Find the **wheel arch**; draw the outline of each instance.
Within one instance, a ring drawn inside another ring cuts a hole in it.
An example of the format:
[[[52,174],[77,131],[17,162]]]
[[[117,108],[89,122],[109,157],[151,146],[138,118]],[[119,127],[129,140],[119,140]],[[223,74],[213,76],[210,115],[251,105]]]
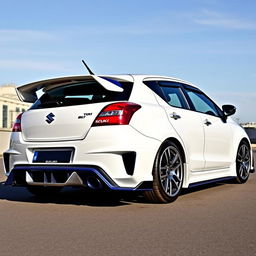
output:
[[[251,152],[251,160],[252,158],[252,151],[251,144],[248,138],[244,137],[240,139],[237,143],[236,150],[235,148],[236,152],[237,154],[237,152],[239,148],[242,143],[246,143],[249,147]],[[236,156],[236,154],[234,155]]]
[[[247,140],[249,139],[245,137],[241,139],[239,145],[243,142],[247,143],[251,149],[251,144],[249,140]]]
[[[186,156],[184,148],[180,141],[174,137],[170,137],[168,138],[163,142],[161,146],[167,141],[169,141],[175,143],[181,152],[182,160],[183,158],[184,163],[186,163]]]

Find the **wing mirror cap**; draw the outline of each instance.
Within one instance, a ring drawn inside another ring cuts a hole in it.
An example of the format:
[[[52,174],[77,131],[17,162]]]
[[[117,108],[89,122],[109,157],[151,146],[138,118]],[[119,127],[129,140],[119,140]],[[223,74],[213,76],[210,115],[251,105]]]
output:
[[[236,107],[232,105],[223,105],[222,108],[223,112],[225,116],[230,116],[234,114],[235,114],[236,110]]]

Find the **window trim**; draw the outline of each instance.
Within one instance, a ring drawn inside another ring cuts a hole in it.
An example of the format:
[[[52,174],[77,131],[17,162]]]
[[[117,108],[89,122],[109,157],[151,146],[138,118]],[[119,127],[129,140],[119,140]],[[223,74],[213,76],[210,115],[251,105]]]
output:
[[[210,98],[204,93],[200,90],[199,89],[195,89],[192,87],[185,85],[183,88],[183,90],[188,102],[189,102],[191,110],[196,112],[199,113],[216,117],[223,119],[224,116],[222,111],[221,110],[214,101]],[[194,105],[189,96],[187,92],[190,91],[191,91],[195,93],[203,95],[208,100],[213,104],[217,111],[218,116],[209,114],[196,110]]]
[[[186,109],[186,110],[190,109],[190,107],[185,96],[181,87],[179,83],[174,82],[162,81],[158,81],[157,83],[165,99],[165,101],[169,106],[180,109]],[[183,99],[185,106],[183,107],[182,105],[181,107],[170,105],[172,104],[169,104],[165,94],[162,88],[162,87],[171,88],[178,88],[179,91],[181,96]],[[170,83],[170,85],[160,84],[163,82]]]
[[[212,99],[199,89],[183,82],[179,82],[168,80],[155,79],[153,80],[149,79],[151,80],[144,80],[143,83],[156,94],[167,103],[170,107],[187,110],[193,111],[202,114],[208,115],[222,119],[223,122],[225,122],[225,117],[221,109],[220,108]],[[215,107],[218,113],[218,116],[205,113],[197,111],[187,93],[187,91],[191,91],[204,95]],[[179,88],[181,92],[185,102],[186,102],[187,108],[173,106],[169,104],[163,91],[160,86],[173,87],[177,87]],[[161,85],[161,83],[168,83],[171,85]]]
[[[147,80],[142,82],[144,83],[144,84],[162,99],[169,106],[175,108],[181,109],[190,110],[190,106],[184,93],[182,89],[181,83],[176,82],[168,80]],[[185,107],[181,107],[173,106],[169,104],[167,99],[161,87],[167,87],[174,88],[178,88],[180,92],[186,106]],[[167,84],[160,84],[162,83],[169,83]]]

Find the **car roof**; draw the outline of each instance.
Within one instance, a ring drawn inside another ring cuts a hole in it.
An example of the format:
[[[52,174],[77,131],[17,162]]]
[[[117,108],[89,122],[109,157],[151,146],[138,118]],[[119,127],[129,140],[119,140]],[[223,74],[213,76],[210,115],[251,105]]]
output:
[[[181,83],[187,85],[187,86],[197,90],[200,91],[200,89],[192,83],[189,82],[185,80],[173,77],[156,75],[137,74],[130,74],[128,75],[102,75],[103,77],[116,78],[121,79],[128,80],[128,76],[133,77],[134,81],[139,80],[144,82],[145,81],[156,81],[154,80],[161,81],[168,81],[172,82]]]
[[[198,87],[191,83],[185,80],[178,78],[173,77],[156,75],[138,74],[122,74],[116,75],[112,74],[114,75],[100,75],[100,76],[112,78],[116,78],[125,80],[129,80],[128,78],[129,76],[134,78],[134,80],[149,81],[157,80],[166,81],[170,81],[174,82],[181,83],[188,85],[197,89],[198,89]]]

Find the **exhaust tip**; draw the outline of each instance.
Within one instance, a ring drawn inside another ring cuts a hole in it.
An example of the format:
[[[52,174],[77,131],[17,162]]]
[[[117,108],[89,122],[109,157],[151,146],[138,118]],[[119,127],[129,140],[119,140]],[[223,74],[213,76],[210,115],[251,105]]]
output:
[[[103,187],[101,180],[96,177],[91,176],[89,177],[88,177],[86,182],[88,187],[92,189],[102,189]]]

